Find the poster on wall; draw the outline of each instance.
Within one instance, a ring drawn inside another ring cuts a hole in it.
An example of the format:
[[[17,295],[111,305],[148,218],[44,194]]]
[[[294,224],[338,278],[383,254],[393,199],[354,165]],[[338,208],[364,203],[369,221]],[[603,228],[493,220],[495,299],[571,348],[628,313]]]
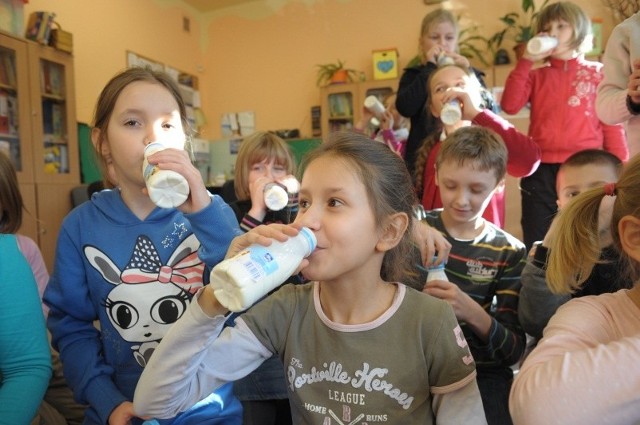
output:
[[[241,112],[223,113],[221,119],[221,132],[224,138],[234,138],[243,137],[252,134],[255,130],[255,115],[253,111],[245,111]]]
[[[147,67],[155,71],[165,71],[165,66],[163,63],[157,62],[147,58],[141,56],[135,53],[128,51],[127,54],[127,67],[131,68],[132,67],[140,67],[144,68]]]

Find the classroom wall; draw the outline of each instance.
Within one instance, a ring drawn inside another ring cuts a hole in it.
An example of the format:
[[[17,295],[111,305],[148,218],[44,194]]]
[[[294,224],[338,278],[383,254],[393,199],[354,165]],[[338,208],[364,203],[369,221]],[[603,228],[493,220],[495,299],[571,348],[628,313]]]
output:
[[[78,121],[90,123],[95,101],[105,82],[116,72],[126,66],[127,50],[199,76],[203,109],[208,121],[201,136],[210,139],[220,138],[220,115],[225,112],[255,111],[257,129],[267,130],[299,128],[303,137],[310,135],[310,107],[321,103],[316,85],[316,64],[345,60],[348,66],[364,71],[369,79],[372,74],[371,50],[396,46],[400,55],[399,62],[402,67],[416,54],[420,22],[424,14],[440,6],[426,6],[422,0],[260,0],[218,12],[200,14],[180,0],[31,0],[25,6],[25,18],[33,10],[53,11],[64,29],[73,33]],[[489,36],[501,27],[498,17],[509,11],[519,11],[521,0],[492,0],[490,13],[486,2],[449,0],[441,4],[462,16],[462,26],[478,25],[482,34]],[[614,24],[610,14],[601,3],[590,0],[575,0],[590,16],[604,18],[605,40]],[[181,30],[184,16],[191,20],[191,33]]]

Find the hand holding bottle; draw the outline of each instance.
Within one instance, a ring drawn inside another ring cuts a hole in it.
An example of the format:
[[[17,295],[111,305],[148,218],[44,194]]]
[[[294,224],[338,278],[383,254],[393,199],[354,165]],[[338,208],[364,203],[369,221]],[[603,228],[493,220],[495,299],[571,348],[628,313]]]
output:
[[[297,270],[303,259],[311,254],[315,248],[316,242],[315,236],[311,230],[303,227],[296,236],[282,242],[274,241],[268,246],[257,244],[252,244],[232,257],[225,260],[214,267],[211,273],[210,285],[213,289],[215,297],[221,305],[230,310],[236,312],[245,310],[283,283]]]

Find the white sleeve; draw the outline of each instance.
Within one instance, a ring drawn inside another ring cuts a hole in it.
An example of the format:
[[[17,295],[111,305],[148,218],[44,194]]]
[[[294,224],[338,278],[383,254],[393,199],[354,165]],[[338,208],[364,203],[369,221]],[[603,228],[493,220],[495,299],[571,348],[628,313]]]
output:
[[[621,26],[617,26],[613,31],[607,43],[605,51],[603,55],[603,71],[604,77],[598,87],[596,99],[596,111],[599,119],[606,124],[612,125],[625,122],[632,116],[626,105],[626,101],[628,81],[631,70],[630,34]]]
[[[640,423],[640,333],[623,338],[611,323],[611,317],[603,310],[596,307],[597,303],[580,298],[572,300],[560,308],[545,330],[543,339],[527,358],[514,381],[510,396],[509,405],[514,424],[618,424]],[[585,297],[591,299],[600,297]]]
[[[474,379],[463,387],[457,390],[446,393],[433,395],[432,406],[436,419],[436,425],[442,425],[450,424],[453,425],[463,424],[470,425],[486,425],[487,423],[483,406],[479,390],[476,379]]]
[[[153,354],[149,363],[145,368],[137,385],[134,398],[134,410],[139,417],[170,418],[190,408],[197,402],[211,394],[214,389],[227,382],[236,380],[247,375],[274,354],[263,346],[240,318],[236,319],[236,326],[223,328],[225,320],[223,316],[209,317],[203,312],[197,301],[198,293],[186,312],[170,329]]]

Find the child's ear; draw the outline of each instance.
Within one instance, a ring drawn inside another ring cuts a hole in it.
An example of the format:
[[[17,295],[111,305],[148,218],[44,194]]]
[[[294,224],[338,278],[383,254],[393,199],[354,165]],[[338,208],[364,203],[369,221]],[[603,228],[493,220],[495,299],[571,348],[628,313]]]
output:
[[[501,193],[505,191],[505,188],[506,184],[505,177],[498,182],[496,186],[495,193]]]
[[[98,128],[94,127],[91,131],[91,140],[93,145],[96,150],[97,151],[101,134],[101,130]]]
[[[618,223],[618,229],[621,246],[625,253],[635,260],[640,262],[640,218],[629,215],[622,217]]]
[[[395,247],[401,240],[407,230],[410,220],[409,216],[405,213],[398,212],[392,215],[388,218],[382,232],[378,242],[376,245],[376,249],[381,252],[385,252]]]

